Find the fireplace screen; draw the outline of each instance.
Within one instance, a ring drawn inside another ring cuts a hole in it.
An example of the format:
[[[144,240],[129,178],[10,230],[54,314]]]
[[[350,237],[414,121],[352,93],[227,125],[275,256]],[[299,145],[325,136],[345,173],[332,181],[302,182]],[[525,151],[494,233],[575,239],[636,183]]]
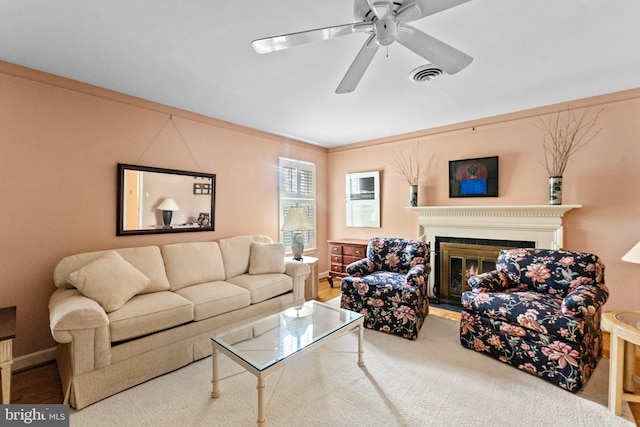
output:
[[[496,266],[496,260],[502,247],[480,245],[449,243],[440,243],[440,269],[441,273],[440,292],[440,298],[459,303],[463,292],[470,289],[467,284],[469,278],[478,274],[490,271],[495,270]]]

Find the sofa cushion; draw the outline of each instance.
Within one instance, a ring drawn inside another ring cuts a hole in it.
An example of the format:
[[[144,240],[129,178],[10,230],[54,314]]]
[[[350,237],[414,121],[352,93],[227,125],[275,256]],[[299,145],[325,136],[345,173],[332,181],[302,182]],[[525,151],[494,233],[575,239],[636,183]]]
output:
[[[126,261],[116,251],[107,251],[102,256],[68,275],[68,281],[72,284],[83,294],[99,303],[106,312],[110,312],[120,308],[135,295],[147,287],[150,279]]]
[[[175,292],[177,294],[192,302],[194,307],[194,320],[197,321],[249,306],[251,303],[250,292],[242,287],[223,281],[216,281],[214,282],[204,283],[186,287]]]
[[[291,277],[285,274],[267,274],[257,275],[244,274],[226,280],[246,289],[251,293],[251,303],[255,304],[290,291],[293,289],[293,281]]]
[[[226,278],[234,277],[239,275],[248,273],[249,269],[251,242],[272,243],[271,237],[258,235],[256,236],[239,236],[222,239],[219,240],[220,249],[222,254]]]
[[[283,243],[275,243],[267,244],[265,243],[251,242],[250,257],[249,274],[255,275],[257,274],[280,273],[285,273],[285,264],[284,260],[285,250]]]
[[[185,243],[173,244],[161,246],[161,250],[165,265],[167,277],[168,277],[172,291],[191,285],[221,280],[225,279],[224,268],[220,248],[217,242],[193,242],[191,243]]]
[[[155,246],[147,246],[145,247],[139,247],[116,249],[115,250],[120,256],[150,279],[150,283],[141,293],[145,293],[156,292],[171,289],[166,274],[163,259],[159,247]],[[68,275],[104,255],[107,251],[102,251],[88,252],[66,257],[59,262],[54,271],[54,283],[58,288],[67,289],[75,287],[68,280]]]
[[[181,296],[168,291],[154,293],[135,296],[119,309],[108,314],[110,324],[111,342],[117,342],[135,338],[183,324],[193,320],[193,304]]]

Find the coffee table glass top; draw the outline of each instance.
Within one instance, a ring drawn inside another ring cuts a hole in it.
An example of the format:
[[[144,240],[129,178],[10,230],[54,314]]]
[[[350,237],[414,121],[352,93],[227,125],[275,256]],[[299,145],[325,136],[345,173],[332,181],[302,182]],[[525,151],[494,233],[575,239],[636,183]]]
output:
[[[258,372],[262,371],[330,335],[340,331],[362,318],[362,314],[354,312],[311,300],[303,304],[266,317],[228,331],[220,332],[211,338],[215,343],[240,358]]]

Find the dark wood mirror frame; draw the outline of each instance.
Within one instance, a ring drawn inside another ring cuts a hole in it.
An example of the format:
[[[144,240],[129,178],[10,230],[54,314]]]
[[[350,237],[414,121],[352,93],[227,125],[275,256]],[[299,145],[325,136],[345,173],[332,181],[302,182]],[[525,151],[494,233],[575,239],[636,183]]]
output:
[[[117,163],[117,236],[130,235],[205,231],[214,231],[215,211],[216,175],[212,174]],[[158,210],[158,205],[167,198],[173,198],[180,208],[176,220],[171,222],[171,215],[169,215],[170,225],[163,225],[163,211]],[[128,225],[131,221],[131,215],[135,215],[135,226]]]

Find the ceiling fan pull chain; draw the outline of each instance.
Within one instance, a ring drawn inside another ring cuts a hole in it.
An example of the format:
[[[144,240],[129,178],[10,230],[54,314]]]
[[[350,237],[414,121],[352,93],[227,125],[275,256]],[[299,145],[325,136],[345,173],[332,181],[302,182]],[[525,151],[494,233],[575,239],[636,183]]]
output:
[[[389,47],[387,44],[386,49],[386,56],[388,59],[389,55]]]

